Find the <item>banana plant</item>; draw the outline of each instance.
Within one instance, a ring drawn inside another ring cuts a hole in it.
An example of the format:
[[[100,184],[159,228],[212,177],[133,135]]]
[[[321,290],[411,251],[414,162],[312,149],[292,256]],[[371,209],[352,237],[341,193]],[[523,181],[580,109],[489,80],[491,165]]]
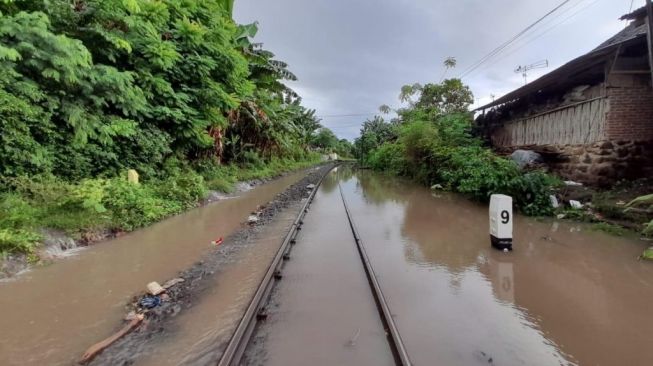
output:
[[[219,2],[222,7],[227,13],[229,16],[229,17],[233,18],[233,12],[234,0],[219,0]]]

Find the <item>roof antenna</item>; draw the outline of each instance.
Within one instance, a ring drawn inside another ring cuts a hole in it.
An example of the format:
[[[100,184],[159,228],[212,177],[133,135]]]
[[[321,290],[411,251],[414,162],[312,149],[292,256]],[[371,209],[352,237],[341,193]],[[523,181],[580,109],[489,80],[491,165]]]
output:
[[[519,66],[515,69],[515,73],[521,73],[524,78],[524,80],[525,86],[528,82],[527,79],[529,71],[535,69],[546,68],[550,65],[549,64],[548,60],[543,60],[539,61],[529,65]]]

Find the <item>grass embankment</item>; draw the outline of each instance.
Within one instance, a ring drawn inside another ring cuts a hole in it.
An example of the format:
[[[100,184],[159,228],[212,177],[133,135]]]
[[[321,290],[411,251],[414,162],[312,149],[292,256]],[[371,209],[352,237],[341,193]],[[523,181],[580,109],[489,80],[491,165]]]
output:
[[[171,169],[164,178],[145,179],[139,184],[129,183],[125,177],[88,179],[72,183],[53,176],[40,176],[11,178],[4,181],[0,195],[0,258],[12,253],[23,253],[28,255],[32,261],[39,260],[35,253],[43,239],[41,232],[44,228],[60,230],[78,240],[90,241],[95,232],[129,232],[198,206],[211,190],[232,192],[236,182],[274,177],[284,172],[300,169],[317,164],[321,160],[318,154],[312,154],[303,160],[273,159],[268,162],[240,166],[234,165],[201,167],[194,169]]]

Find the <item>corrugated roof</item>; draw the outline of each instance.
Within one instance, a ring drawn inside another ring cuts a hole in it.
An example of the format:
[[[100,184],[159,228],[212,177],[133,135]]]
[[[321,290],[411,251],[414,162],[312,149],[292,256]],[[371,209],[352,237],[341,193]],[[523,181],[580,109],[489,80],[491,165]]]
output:
[[[474,110],[477,111],[487,109],[506,103],[513,101],[529,94],[539,92],[554,83],[558,79],[570,75],[595,64],[604,61],[604,57],[608,55],[620,45],[646,35],[647,31],[646,23],[637,25],[633,22],[629,26],[606,41],[590,52],[573,60],[553,71],[520,88],[515,90],[496,100]],[[638,13],[646,8],[641,8],[632,13],[625,15],[626,19],[635,19],[640,16]]]
[[[594,51],[607,47],[620,44],[636,38],[643,35],[646,35],[647,31],[647,24],[643,23],[638,26],[632,24],[625,28],[625,29],[609,39],[597,47]]]
[[[619,19],[621,20],[632,20],[645,17],[647,12],[646,10],[646,6],[644,6],[628,14],[624,15]]]

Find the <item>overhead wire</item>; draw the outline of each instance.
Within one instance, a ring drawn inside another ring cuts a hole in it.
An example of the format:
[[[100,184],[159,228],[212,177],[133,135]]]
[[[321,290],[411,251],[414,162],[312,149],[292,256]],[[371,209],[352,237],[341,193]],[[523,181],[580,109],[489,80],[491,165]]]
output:
[[[327,115],[319,115],[316,117],[321,118],[332,118],[351,117],[361,117],[379,114],[378,112],[373,112],[375,113],[365,113],[351,114],[347,114]]]
[[[593,0],[586,4],[586,5],[562,20],[541,32],[534,35],[534,37],[529,38],[526,42],[513,49],[512,51],[500,57],[495,60],[490,64],[481,69],[486,69],[514,54],[518,51],[527,46],[547,34],[554,29],[568,21],[589,8],[601,0]],[[577,2],[576,6],[585,3],[582,1],[578,3]]]
[[[462,72],[459,77],[461,79],[468,75],[497,54],[503,51],[503,50],[532,29],[563,7],[573,0],[564,0],[564,1],[551,10],[531,24],[519,32],[514,36],[507,41],[500,45],[480,59],[474,63]]]

